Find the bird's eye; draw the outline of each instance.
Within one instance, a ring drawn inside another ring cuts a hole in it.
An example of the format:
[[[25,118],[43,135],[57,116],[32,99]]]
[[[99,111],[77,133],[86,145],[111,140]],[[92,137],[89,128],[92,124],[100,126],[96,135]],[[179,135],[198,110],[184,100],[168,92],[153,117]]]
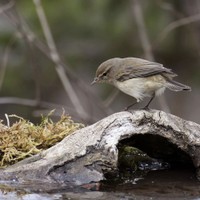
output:
[[[104,72],[102,75],[103,77],[107,76],[107,72]]]
[[[106,70],[103,72],[102,71],[101,77],[105,79],[107,79],[108,75],[109,77],[110,69],[108,69]]]
[[[106,79],[107,73],[108,72],[105,72],[101,74],[100,77],[104,79],[105,77]]]

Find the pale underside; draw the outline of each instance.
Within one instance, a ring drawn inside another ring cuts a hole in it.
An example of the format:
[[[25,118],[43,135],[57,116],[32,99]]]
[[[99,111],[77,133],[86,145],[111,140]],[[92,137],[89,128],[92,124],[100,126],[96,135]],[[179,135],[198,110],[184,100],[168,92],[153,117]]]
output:
[[[165,90],[165,86],[166,80],[160,75],[156,75],[146,78],[135,78],[129,79],[125,81],[121,82],[118,81],[114,82],[114,85],[123,92],[135,98],[136,98],[137,102],[141,101],[142,100],[146,97],[152,97],[155,93],[156,97],[157,95],[161,95],[164,91]]]

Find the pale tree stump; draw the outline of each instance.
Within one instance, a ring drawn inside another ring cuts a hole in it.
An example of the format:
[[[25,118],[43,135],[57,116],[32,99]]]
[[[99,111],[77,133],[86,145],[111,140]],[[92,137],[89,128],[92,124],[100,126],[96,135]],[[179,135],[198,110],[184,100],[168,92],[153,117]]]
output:
[[[126,138],[130,138],[135,135],[141,134],[145,135],[146,134],[158,135],[166,138],[169,142],[174,144],[189,155],[197,171],[197,175],[199,174],[200,158],[200,125],[190,121],[186,121],[176,116],[161,111],[153,110],[148,111],[142,110],[138,110],[134,111],[128,112],[127,111],[116,113],[101,120],[94,124],[77,131],[63,139],[61,142],[37,155],[33,156],[5,169],[0,171],[0,180],[14,180],[21,181],[32,180],[30,181],[39,180],[46,181],[50,183],[70,184],[79,185],[92,182],[98,182],[105,179],[105,174],[117,170],[118,162],[118,150],[117,146],[119,142]]]

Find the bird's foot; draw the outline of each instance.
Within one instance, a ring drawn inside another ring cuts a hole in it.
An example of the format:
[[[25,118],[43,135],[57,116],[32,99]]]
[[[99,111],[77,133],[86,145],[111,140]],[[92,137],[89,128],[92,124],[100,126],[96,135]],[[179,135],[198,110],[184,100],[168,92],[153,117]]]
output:
[[[153,110],[147,106],[144,107],[140,109],[142,110],[149,111]]]
[[[151,109],[147,106],[146,106],[141,109],[148,111]]]
[[[129,111],[131,107],[132,107],[139,102],[136,102],[124,108],[124,111]]]

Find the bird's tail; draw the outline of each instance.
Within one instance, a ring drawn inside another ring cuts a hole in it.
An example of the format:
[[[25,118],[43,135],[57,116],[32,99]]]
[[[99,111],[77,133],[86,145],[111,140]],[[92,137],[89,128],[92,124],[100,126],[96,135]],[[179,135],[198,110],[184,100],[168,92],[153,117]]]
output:
[[[188,86],[173,80],[169,79],[167,81],[166,87],[171,90],[174,91],[191,91],[191,87]]]

